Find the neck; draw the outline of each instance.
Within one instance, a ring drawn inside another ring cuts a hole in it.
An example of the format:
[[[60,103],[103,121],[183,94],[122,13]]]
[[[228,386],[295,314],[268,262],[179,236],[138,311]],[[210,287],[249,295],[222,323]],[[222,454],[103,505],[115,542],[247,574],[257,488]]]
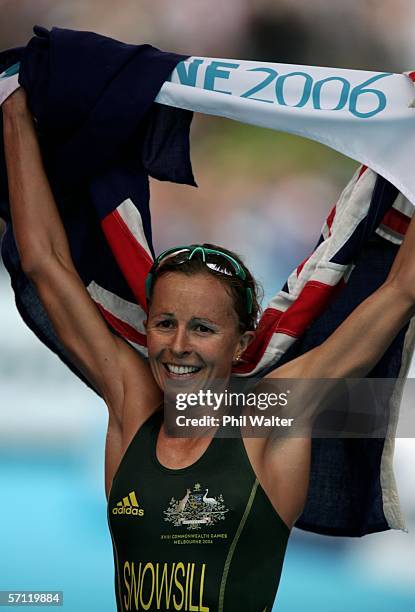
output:
[[[203,435],[195,437],[172,437],[167,434],[164,422],[163,422],[159,432],[156,447],[156,455],[161,464],[170,469],[181,469],[192,465],[203,455],[211,442],[215,432],[215,429],[206,430]]]

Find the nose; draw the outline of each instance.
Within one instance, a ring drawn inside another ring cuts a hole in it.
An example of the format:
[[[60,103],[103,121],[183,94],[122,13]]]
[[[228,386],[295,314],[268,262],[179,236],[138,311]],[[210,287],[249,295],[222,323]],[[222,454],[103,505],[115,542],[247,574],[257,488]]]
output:
[[[172,354],[179,358],[188,355],[191,351],[188,335],[185,327],[177,326],[175,332],[171,338],[171,342],[169,347]]]

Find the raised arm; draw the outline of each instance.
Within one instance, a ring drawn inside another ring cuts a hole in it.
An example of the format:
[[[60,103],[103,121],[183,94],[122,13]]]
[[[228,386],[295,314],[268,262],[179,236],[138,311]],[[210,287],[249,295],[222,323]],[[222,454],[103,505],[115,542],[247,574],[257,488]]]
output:
[[[262,456],[263,481],[268,485],[268,491],[281,515],[291,527],[302,512],[306,500],[309,476],[311,449],[311,430],[315,418],[326,405],[324,401],[332,390],[330,383],[316,385],[311,379],[333,379],[333,388],[337,384],[335,379],[363,377],[375,366],[398,333],[415,314],[415,214],[388,276],[382,286],[360,304],[334,332],[329,338],[316,348],[272,371],[265,379],[302,379],[295,384],[295,393],[281,416],[294,418],[298,428],[298,436],[284,437],[271,437],[267,439]],[[263,388],[259,384],[259,390],[266,389],[266,380]]]
[[[115,417],[121,424],[125,405],[134,403],[137,412],[156,406],[161,397],[148,366],[128,344],[110,332],[83,284],[74,266],[65,232],[44,168],[31,114],[27,106],[23,89],[18,89],[3,105],[4,140],[13,228],[23,270],[33,283],[57,334],[77,365],[104,399]]]

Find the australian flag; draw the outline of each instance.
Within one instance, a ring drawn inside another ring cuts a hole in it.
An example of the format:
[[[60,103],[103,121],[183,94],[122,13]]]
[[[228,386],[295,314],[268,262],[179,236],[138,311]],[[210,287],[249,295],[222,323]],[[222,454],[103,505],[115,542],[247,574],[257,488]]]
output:
[[[189,150],[190,112],[153,103],[161,86],[184,56],[161,51],[149,45],[129,45],[93,33],[35,27],[35,35],[26,47],[0,53],[0,81],[11,76],[17,64],[19,83],[25,88],[34,117],[46,170],[69,240],[73,261],[90,295],[111,330],[133,345],[143,356],[147,355],[144,322],[146,315],[145,279],[154,259],[149,201],[149,177],[194,185]],[[284,286],[265,308],[255,341],[248,347],[234,374],[247,377],[262,375],[322,343],[361,301],[383,283],[409,222],[413,207],[389,182],[363,166],[355,174],[327,218],[314,251],[296,267]],[[310,488],[306,508],[296,526],[322,534],[356,536],[403,526],[392,471],[393,441],[381,439],[313,439]],[[13,286],[17,308],[28,327],[88,385],[60,343],[33,286],[22,271],[11,225],[3,147],[0,151],[0,215],[6,223],[1,252]],[[407,361],[402,359],[404,349],[412,351],[412,336],[404,328],[369,376],[400,379],[406,375]]]

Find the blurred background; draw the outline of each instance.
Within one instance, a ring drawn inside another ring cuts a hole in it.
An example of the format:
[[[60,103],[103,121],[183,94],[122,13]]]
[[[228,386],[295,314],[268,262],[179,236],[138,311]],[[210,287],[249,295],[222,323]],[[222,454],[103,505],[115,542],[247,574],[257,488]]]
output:
[[[71,612],[114,610],[112,549],[106,522],[103,471],[106,407],[34,338],[18,317],[5,270],[0,268],[0,589],[64,590],[65,609]],[[311,0],[122,0],[0,0],[0,49],[27,44],[34,24],[96,31],[130,43],[150,43],[165,50],[192,55],[259,60],[400,72],[415,68],[414,4],[413,0]],[[196,116],[192,128],[192,160],[199,189],[152,181],[153,232],[156,252],[175,244],[203,241],[219,243],[242,254],[246,262],[265,288],[264,305],[283,283],[293,267],[307,255],[317,239],[322,221],[358,164],[318,144],[295,137],[212,117]],[[288,548],[278,599],[273,610],[319,612],[412,612],[415,608],[415,493],[414,482],[415,440],[397,439],[395,469],[409,533],[389,532],[353,539],[322,537],[294,530]]]

